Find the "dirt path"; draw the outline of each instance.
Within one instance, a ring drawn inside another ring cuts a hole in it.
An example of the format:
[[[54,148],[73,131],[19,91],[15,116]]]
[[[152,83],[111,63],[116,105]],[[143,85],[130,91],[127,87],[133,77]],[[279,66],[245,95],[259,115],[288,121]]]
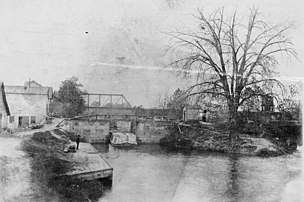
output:
[[[24,152],[20,148],[20,144],[23,140],[21,138],[9,137],[5,137],[1,136],[0,139],[0,201],[30,201],[32,193],[30,182],[30,160],[26,157]]]
[[[0,202],[17,202],[21,201],[25,202],[29,201],[40,201],[39,194],[33,188],[31,181],[30,172],[31,174],[30,159],[26,155],[21,149],[21,142],[27,137],[36,132],[44,131],[53,129],[61,120],[56,118],[53,122],[53,124],[47,125],[41,129],[31,130],[15,133],[11,135],[0,135]]]
[[[20,132],[14,133],[13,132],[12,136],[19,137],[25,137],[31,135],[35,132],[42,132],[56,128],[56,125],[60,123],[63,119],[54,119],[51,124],[48,124],[44,125],[44,127],[40,129],[28,130]]]

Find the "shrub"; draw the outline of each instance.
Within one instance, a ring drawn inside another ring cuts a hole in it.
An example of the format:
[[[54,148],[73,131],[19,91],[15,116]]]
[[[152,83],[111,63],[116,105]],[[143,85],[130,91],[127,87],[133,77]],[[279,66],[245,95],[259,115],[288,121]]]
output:
[[[97,181],[83,181],[79,179],[69,176],[63,175],[72,169],[73,165],[72,163],[68,161],[68,157],[66,155],[63,151],[64,147],[67,142],[67,139],[59,139],[54,136],[49,131],[34,133],[31,139],[23,141],[22,147],[25,152],[31,157],[31,165],[32,171],[31,176],[33,181],[37,186],[40,190],[40,191],[46,195],[52,195],[53,190],[60,195],[63,199],[67,199],[71,201],[84,201],[88,199],[96,200],[102,196],[103,192],[103,186],[101,182]]]

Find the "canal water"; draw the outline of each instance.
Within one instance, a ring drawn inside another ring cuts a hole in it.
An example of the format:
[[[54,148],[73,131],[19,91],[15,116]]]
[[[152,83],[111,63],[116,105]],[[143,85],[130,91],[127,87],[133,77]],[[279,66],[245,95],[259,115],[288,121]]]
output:
[[[141,201],[170,201],[174,202],[203,201],[270,201],[304,201],[303,191],[304,183],[304,177],[302,172],[303,164],[301,157],[302,152],[298,151],[291,155],[268,158],[249,157],[217,154],[213,153],[183,152],[174,152],[166,151],[157,145],[142,145],[137,148],[131,149],[120,149],[102,144],[97,144],[93,146],[100,151],[103,156],[114,169],[113,185],[111,189],[106,189],[103,197],[99,199],[100,202]]]

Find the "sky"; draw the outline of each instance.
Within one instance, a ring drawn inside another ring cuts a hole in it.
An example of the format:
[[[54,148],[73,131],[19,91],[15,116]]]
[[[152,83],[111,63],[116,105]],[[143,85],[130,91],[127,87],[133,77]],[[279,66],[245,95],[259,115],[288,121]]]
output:
[[[169,37],[164,33],[178,29],[196,26],[193,16],[199,8],[208,13],[223,6],[228,13],[236,10],[241,18],[248,16],[249,8],[256,7],[266,21],[273,23],[280,23],[295,22],[296,28],[289,33],[293,39],[294,47],[298,54],[298,60],[291,58],[279,58],[279,64],[278,69],[283,80],[299,80],[304,78],[303,62],[304,44],[303,38],[304,32],[304,15],[302,11],[304,1],[298,0],[289,1],[283,0],[207,0],[201,1],[195,0],[74,0],[29,0],[25,1],[13,0],[0,0],[0,68],[1,72],[0,79],[7,85],[23,85],[25,81],[32,79],[45,86],[51,86],[55,89],[59,88],[61,81],[76,75],[89,93],[123,93],[132,105],[142,105],[146,107],[156,107],[160,99],[173,93],[178,87],[183,88],[190,83],[177,77],[175,72],[162,69],[170,62],[170,56],[166,55],[169,44]]]

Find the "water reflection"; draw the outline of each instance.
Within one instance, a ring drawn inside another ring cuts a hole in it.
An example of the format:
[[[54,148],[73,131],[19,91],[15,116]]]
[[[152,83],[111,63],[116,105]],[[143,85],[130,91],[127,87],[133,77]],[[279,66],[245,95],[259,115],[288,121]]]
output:
[[[301,155],[292,155],[265,159],[254,157],[247,157],[235,155],[230,156],[212,153],[186,152],[166,151],[157,145],[142,145],[136,148],[130,149],[120,149],[111,147],[104,145],[93,145],[102,153],[104,157],[114,169],[114,179],[112,189],[106,189],[105,194],[99,201],[174,201],[238,201],[286,201],[286,191],[285,187],[295,181],[302,185],[300,178],[301,165],[299,159]],[[289,191],[287,201],[299,201],[300,192],[296,191],[293,192]]]
[[[238,201],[239,189],[239,171],[238,173],[239,165],[239,157],[236,155],[231,155],[229,158],[229,169],[228,176],[229,178],[228,189],[226,193],[230,198],[234,199],[234,201]]]

